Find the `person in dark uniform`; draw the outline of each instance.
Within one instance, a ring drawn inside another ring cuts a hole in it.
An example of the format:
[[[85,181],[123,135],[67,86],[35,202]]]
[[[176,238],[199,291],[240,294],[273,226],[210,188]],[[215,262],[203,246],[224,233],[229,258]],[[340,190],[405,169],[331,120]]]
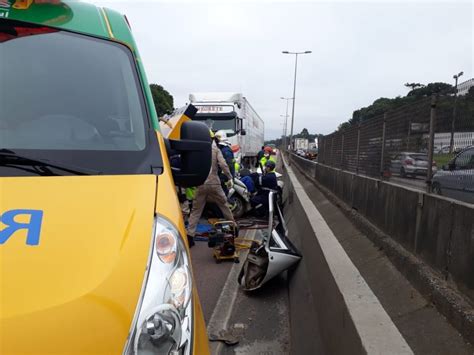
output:
[[[269,204],[268,197],[271,190],[278,190],[278,183],[277,178],[275,173],[275,169],[276,165],[274,161],[268,160],[265,165],[264,172],[260,177],[258,174],[253,174],[254,182],[256,186],[257,190],[257,194],[251,198],[251,204],[254,209],[255,213],[259,216],[263,216],[267,214],[269,209]]]

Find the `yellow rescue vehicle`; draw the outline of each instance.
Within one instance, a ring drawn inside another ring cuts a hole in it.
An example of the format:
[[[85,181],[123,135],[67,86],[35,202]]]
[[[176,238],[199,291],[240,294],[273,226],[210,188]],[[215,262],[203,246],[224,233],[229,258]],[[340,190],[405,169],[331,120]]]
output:
[[[76,1],[40,0],[0,0],[0,354],[208,354],[207,334],[198,297],[194,286],[185,231],[174,184],[197,186],[207,178],[210,161],[210,136],[205,125],[187,120],[194,108],[189,107],[160,129],[144,70],[126,18],[117,12]],[[170,156],[177,162],[171,169]]]

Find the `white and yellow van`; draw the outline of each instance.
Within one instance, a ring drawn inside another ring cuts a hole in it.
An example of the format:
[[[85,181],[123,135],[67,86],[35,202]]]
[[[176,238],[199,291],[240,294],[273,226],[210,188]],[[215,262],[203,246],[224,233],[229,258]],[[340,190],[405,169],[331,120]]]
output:
[[[0,351],[2,355],[15,354],[208,354],[207,336],[199,301],[193,281],[185,232],[174,183],[197,185],[207,178],[210,160],[210,139],[206,126],[182,118],[168,123],[165,130],[160,130],[147,80],[126,18],[117,12],[76,1],[40,0],[0,0]],[[170,169],[169,154],[181,157],[180,169]]]

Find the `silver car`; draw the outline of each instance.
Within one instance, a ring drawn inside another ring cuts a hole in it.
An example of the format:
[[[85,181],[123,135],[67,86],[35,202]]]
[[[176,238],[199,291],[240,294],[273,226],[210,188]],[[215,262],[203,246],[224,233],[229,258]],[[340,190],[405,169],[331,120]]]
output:
[[[390,169],[393,174],[398,174],[402,177],[410,176],[414,177],[418,175],[427,175],[429,164],[429,160],[427,154],[423,153],[405,152],[401,152],[394,157],[391,161]],[[434,174],[437,170],[435,161],[434,162],[431,164],[433,165],[432,170]]]
[[[432,187],[434,193],[466,202],[470,203],[474,203],[474,145],[461,151],[448,165],[443,166],[441,170],[436,173],[433,178]]]

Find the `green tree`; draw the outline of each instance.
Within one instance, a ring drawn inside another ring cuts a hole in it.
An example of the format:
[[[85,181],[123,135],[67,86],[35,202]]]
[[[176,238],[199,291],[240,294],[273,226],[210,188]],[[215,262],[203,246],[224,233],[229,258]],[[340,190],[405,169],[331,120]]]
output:
[[[300,135],[302,138],[306,138],[306,140],[309,136],[309,133],[307,128],[303,128],[303,129],[300,134]]]
[[[347,129],[351,127],[351,124],[348,122],[343,122],[345,123],[341,123],[338,127],[338,131],[341,131]]]
[[[164,116],[166,114],[170,114],[173,112],[174,102],[173,96],[160,85],[156,84],[151,84],[150,86],[157,115],[160,117]]]
[[[413,89],[406,96],[402,97],[398,96],[394,98],[380,98],[376,100],[370,105],[354,111],[352,117],[348,122],[352,125],[357,124],[375,117],[383,115],[383,113],[387,112],[417,101],[435,94],[445,96],[453,93],[454,89],[452,85],[440,82],[435,82],[422,87],[420,83],[408,83],[404,85]],[[343,128],[347,126],[342,126]]]
[[[445,95],[449,94],[454,93],[454,87],[451,85],[446,83],[440,82],[434,82],[436,83],[431,83],[425,86],[413,89],[406,96],[425,97],[430,96],[433,94]]]

